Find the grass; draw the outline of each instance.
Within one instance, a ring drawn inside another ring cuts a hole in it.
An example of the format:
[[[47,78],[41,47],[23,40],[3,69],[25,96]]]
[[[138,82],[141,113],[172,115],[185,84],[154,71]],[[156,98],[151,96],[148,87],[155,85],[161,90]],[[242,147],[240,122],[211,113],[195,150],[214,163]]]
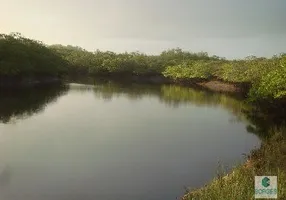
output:
[[[186,193],[182,200],[250,200],[254,199],[254,176],[271,176],[277,176],[278,180],[278,199],[282,200],[286,200],[286,142],[285,129],[271,131],[271,136],[263,141],[260,148],[252,151],[247,160],[245,164],[235,167],[231,173],[227,174],[223,173],[218,175],[213,181],[202,188],[191,191]]]

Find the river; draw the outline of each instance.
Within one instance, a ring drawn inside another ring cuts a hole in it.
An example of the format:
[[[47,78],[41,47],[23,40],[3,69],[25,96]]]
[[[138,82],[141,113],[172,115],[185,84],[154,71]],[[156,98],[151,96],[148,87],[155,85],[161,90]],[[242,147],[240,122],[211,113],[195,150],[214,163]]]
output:
[[[7,200],[148,200],[174,200],[183,195],[186,187],[195,188],[202,186],[214,178],[220,164],[229,168],[244,161],[244,155],[260,145],[260,140],[258,136],[250,132],[250,126],[254,126],[241,110],[247,109],[247,105],[242,101],[224,94],[217,94],[205,91],[173,85],[121,84],[108,81],[106,82],[94,82],[87,84],[71,83],[64,86],[53,86],[42,88],[19,89],[11,91],[1,91],[0,96],[0,200]]]

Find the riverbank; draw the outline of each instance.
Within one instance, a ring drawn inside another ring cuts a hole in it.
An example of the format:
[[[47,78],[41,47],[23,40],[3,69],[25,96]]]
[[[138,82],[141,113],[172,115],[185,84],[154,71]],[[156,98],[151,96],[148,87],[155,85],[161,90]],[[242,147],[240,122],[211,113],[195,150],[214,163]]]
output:
[[[210,90],[215,92],[236,93],[243,93],[247,94],[250,88],[249,84],[245,83],[236,83],[226,82],[222,80],[216,79],[201,79],[197,78],[189,79],[182,79],[176,80],[160,75],[155,75],[151,76],[131,76],[131,80],[134,82],[145,83],[152,83],[167,84],[171,83],[175,84],[179,84],[185,86],[199,87]]]
[[[252,151],[247,160],[243,165],[238,166],[233,169],[231,173],[227,174],[222,173],[218,175],[215,179],[208,184],[201,188],[190,191],[185,194],[182,198],[182,200],[222,200],[226,199],[229,200],[233,199],[238,200],[245,200],[254,199],[255,190],[254,185],[254,176],[277,176],[278,180],[278,199],[282,200],[286,200],[286,130],[284,129],[282,130],[277,130],[269,133],[270,137],[263,142],[260,148]]]
[[[222,80],[216,79],[190,79],[174,80],[170,79],[171,82],[177,84],[179,84],[185,86],[197,87],[202,89],[206,89],[215,92],[225,93],[236,94],[242,94],[246,96],[249,91],[250,88],[249,84],[245,83],[235,83],[227,82]]]
[[[132,76],[136,82],[145,82],[149,80],[155,83],[170,82],[184,82],[204,87],[219,92],[228,92],[233,93],[241,90],[241,86],[246,82],[248,86],[247,93],[247,97],[254,101],[265,100],[269,101],[286,97],[286,54],[276,55],[270,58],[263,58],[252,56],[245,59],[229,60],[215,56],[209,56],[206,52],[193,53],[179,49],[171,49],[162,52],[158,55],[148,55],[139,52],[121,53],[117,53],[109,51],[100,51],[90,52],[80,47],[68,45],[69,46],[57,45],[46,45],[41,42],[24,37],[18,33],[0,34],[0,49],[3,53],[0,68],[0,76],[8,76],[13,77],[20,76],[24,77],[27,75],[36,77],[39,75],[54,76],[71,74],[91,76],[97,76],[106,75],[121,78],[125,75]]]
[[[143,83],[158,84],[177,84],[185,86],[199,87],[210,90],[215,92],[236,93],[247,93],[249,88],[245,87],[245,85],[233,83],[229,83],[219,80],[214,79],[212,80],[197,79],[181,80],[174,80],[163,76],[159,74],[155,75],[130,75],[122,74],[118,75],[111,74],[109,75],[98,75],[93,77],[96,79],[103,80],[112,80],[121,82],[140,83],[145,84]],[[0,77],[0,87],[12,87],[31,86],[61,82],[63,80],[58,77]],[[83,77],[89,76],[87,75]],[[70,78],[65,78],[68,79]]]
[[[136,83],[149,84],[176,84],[188,87],[194,87],[202,89],[206,89],[211,91],[216,92],[239,94],[247,94],[250,88],[249,84],[245,83],[232,83],[217,79],[181,79],[175,80],[164,76],[160,74],[142,75],[119,74],[105,74],[107,75],[88,76],[89,75],[83,76],[70,76],[71,78],[80,79],[87,76],[94,79],[97,80],[108,80],[120,82]],[[69,76],[66,78],[69,79]]]

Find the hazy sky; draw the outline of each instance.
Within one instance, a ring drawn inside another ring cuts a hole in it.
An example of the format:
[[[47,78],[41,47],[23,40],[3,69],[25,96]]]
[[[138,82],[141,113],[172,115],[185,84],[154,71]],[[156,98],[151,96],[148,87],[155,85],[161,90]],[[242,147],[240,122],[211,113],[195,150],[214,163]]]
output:
[[[25,36],[40,40],[48,44],[60,43],[80,46],[89,50],[109,50],[118,52],[129,51],[141,51],[149,54],[158,53],[165,49],[179,47],[193,52],[204,51],[229,58],[244,57],[248,55],[269,56],[286,51],[286,0],[0,0],[0,33],[20,32]]]

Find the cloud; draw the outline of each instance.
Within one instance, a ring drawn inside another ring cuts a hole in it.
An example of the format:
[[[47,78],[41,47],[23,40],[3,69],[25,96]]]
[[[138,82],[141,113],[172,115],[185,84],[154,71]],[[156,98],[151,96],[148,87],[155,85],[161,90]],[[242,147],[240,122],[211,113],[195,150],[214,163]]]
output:
[[[56,43],[77,45],[91,50],[99,48],[119,51],[128,50],[139,50],[145,52],[156,52],[164,48],[175,47],[183,47],[195,51],[203,49],[220,55],[226,52],[235,55],[241,55],[243,51],[259,53],[265,53],[266,50],[257,47],[260,41],[265,41],[267,51],[274,53],[275,49],[283,50],[285,45],[286,28],[285,24],[286,18],[286,0],[280,0],[186,0],[93,0],[71,1],[68,4],[66,0],[20,0],[8,1],[0,0],[0,4],[6,6],[0,13],[1,32],[22,32],[25,36],[41,40],[49,44]],[[239,44],[235,51],[229,52],[227,46]],[[254,51],[249,50],[253,45]]]
[[[198,37],[202,38],[207,37],[219,38],[224,37],[234,38],[257,37],[265,35],[279,34],[281,35],[286,34],[286,26],[282,26],[286,19],[286,14],[283,7],[286,9],[286,2],[276,1],[243,1],[203,1],[209,3],[201,3],[198,1],[166,1],[169,3],[164,3],[164,1],[157,1],[154,3],[147,1],[143,4],[137,1],[133,1],[122,5],[118,4],[111,6],[106,14],[109,18],[105,22],[106,30],[99,31],[100,35],[107,38],[135,38],[155,40],[176,40],[185,39],[193,37]],[[161,7],[157,4],[161,2]]]

